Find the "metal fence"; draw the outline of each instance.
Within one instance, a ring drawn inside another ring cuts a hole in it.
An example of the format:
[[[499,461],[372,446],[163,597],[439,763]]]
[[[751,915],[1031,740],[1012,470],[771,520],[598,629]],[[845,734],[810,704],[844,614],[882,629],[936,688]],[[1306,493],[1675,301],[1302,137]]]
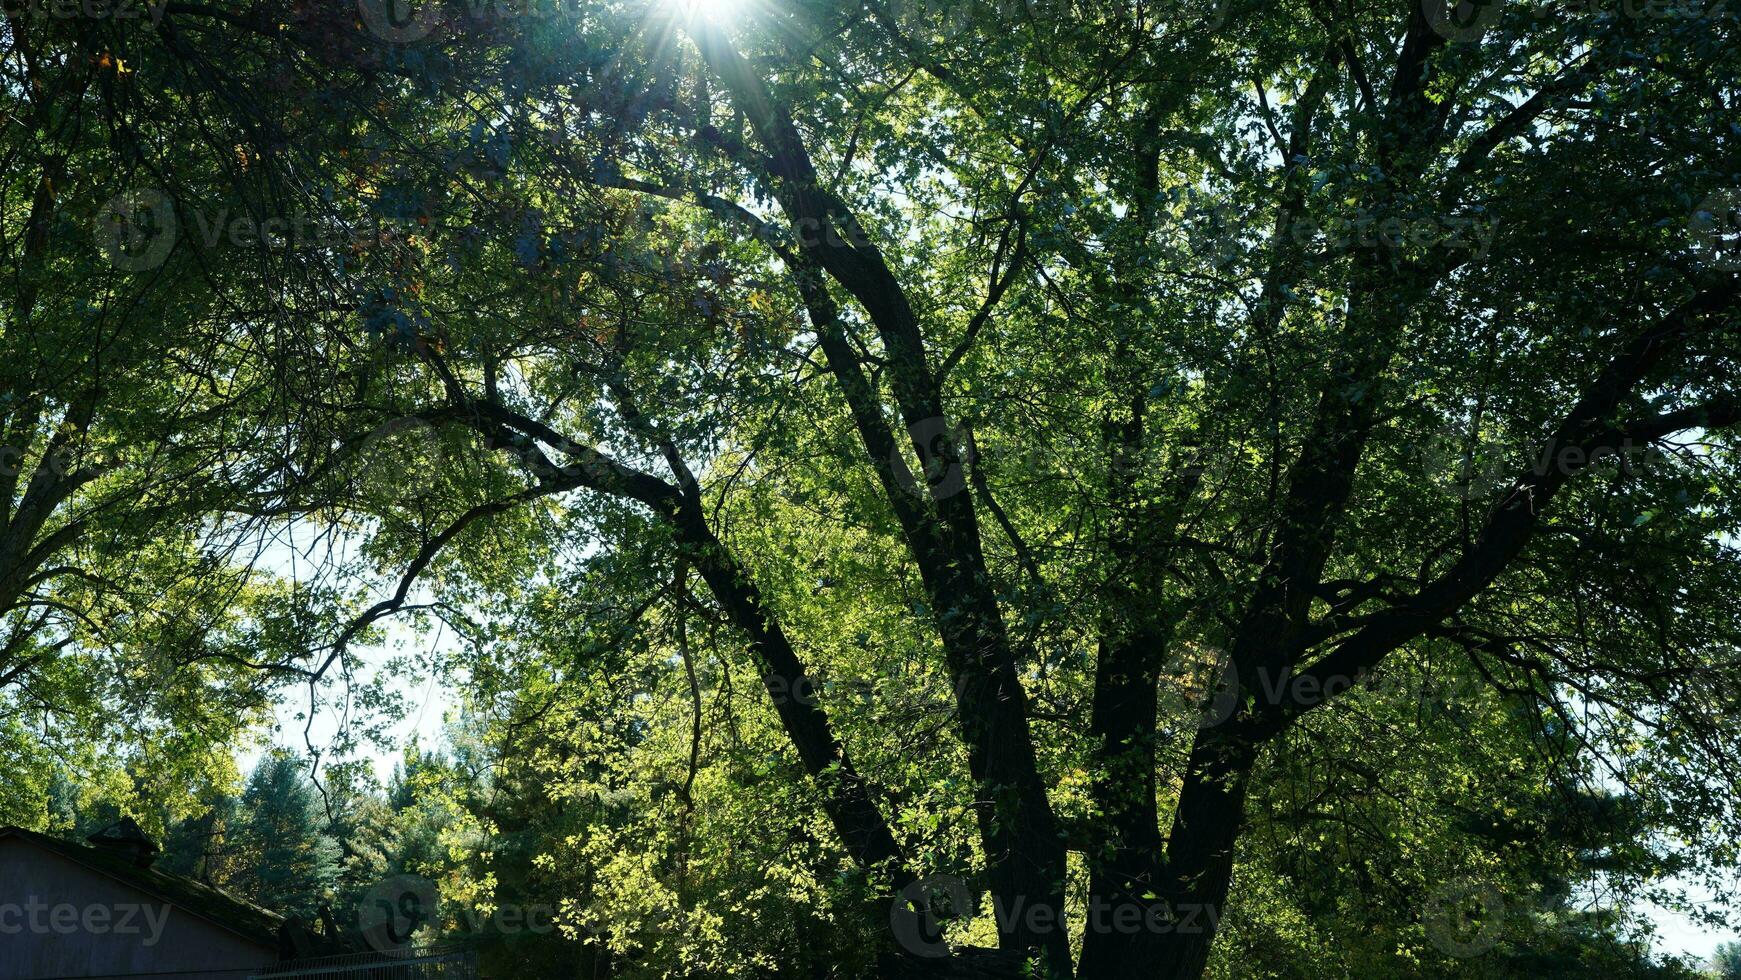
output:
[[[254,974],[248,980],[299,980],[317,978],[321,980],[477,980],[477,963],[475,950],[425,948],[406,950],[398,954],[360,953],[307,958],[278,964],[272,971]]]

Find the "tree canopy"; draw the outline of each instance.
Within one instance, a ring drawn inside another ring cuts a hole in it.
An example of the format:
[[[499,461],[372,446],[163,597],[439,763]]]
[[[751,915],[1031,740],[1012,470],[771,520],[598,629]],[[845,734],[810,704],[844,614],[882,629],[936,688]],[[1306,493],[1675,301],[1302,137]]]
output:
[[[546,901],[566,942],[623,975],[1015,975],[1103,977],[1674,974],[1642,952],[1635,902],[1675,903],[1686,882],[1729,896],[1741,833],[1741,591],[1737,273],[1741,270],[1741,28],[1724,3],[1578,4],[1196,0],[437,2],[229,0],[69,15],[26,2],[5,21],[0,238],[7,259],[0,672],[1,810],[44,825],[58,776],[174,828],[236,782],[229,751],[287,697],[346,718],[394,710],[359,651],[401,620],[455,637],[434,664],[462,706],[458,753],[382,798],[300,782],[288,759],[257,771],[244,808],[302,856],[297,887],[355,895],[376,871],[429,873],[455,908]],[[409,860],[384,830],[425,819],[440,839]]]

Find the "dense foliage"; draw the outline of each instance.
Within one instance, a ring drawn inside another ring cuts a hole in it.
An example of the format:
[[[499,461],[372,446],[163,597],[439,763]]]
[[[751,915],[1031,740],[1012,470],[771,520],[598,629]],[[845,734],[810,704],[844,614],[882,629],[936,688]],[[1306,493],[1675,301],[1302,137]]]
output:
[[[0,816],[66,827],[65,806],[121,806],[179,840],[255,840],[202,872],[275,906],[349,927],[383,879],[413,874],[436,882],[443,922],[527,970],[595,976],[850,976],[941,971],[1098,977],[1679,975],[1646,955],[1638,903],[1677,903],[1687,883],[1727,898],[1741,838],[1741,582],[1738,388],[1741,28],[1723,6],[1205,0],[972,3],[644,0],[571,4],[245,2],[156,6],[138,18],[8,8],[0,128],[7,512],[0,534]],[[393,672],[445,677],[458,707],[452,757],[413,757],[388,792],[371,788],[354,756],[395,714]],[[231,752],[279,703],[302,705],[304,759],[269,754],[239,796]],[[436,657],[379,664],[362,653],[394,620],[441,631]],[[550,930],[505,929],[497,910],[547,908]]]

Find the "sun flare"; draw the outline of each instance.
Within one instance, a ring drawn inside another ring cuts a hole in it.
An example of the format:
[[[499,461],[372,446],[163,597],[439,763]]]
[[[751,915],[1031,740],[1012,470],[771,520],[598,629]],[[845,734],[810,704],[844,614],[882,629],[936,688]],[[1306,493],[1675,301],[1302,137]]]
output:
[[[696,17],[708,19],[716,23],[726,23],[732,20],[742,12],[748,0],[668,0],[687,17]]]

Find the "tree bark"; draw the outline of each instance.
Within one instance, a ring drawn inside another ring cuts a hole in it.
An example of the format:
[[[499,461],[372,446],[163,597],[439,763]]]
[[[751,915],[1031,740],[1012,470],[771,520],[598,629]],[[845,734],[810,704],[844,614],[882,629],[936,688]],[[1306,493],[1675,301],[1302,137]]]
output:
[[[855,376],[856,358],[839,337],[826,336],[832,325],[822,328],[832,369],[841,380],[859,431],[920,572],[954,683],[959,725],[977,792],[975,811],[984,848],[1002,948],[1011,953],[1041,952],[1050,974],[1067,977],[1073,973],[1064,916],[1064,847],[1039,768],[1028,720],[1028,704],[1002,614],[986,565],[971,493],[931,491],[923,506],[902,497],[914,490],[890,479],[894,440],[870,388]],[[845,206],[825,191],[790,114],[773,100],[764,83],[717,28],[701,19],[690,29],[703,57],[747,118],[770,157],[764,174],[800,235],[802,252],[842,285],[868,313],[885,346],[893,396],[921,460],[936,450],[944,466],[969,466],[949,429],[936,379],[928,367],[920,324],[896,277]],[[939,427],[938,446],[927,445],[922,428]]]

